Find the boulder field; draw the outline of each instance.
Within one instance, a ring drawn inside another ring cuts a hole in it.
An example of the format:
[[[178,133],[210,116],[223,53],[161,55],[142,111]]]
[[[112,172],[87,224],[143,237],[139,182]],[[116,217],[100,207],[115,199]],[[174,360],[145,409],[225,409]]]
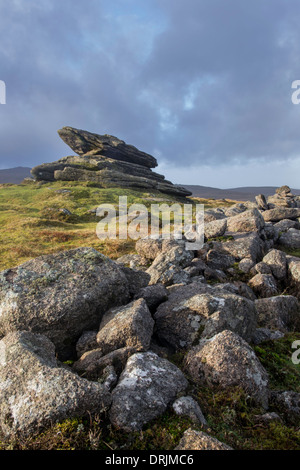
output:
[[[300,423],[300,394],[288,390],[274,391],[266,371],[252,347],[268,339],[281,338],[287,333],[300,330],[299,290],[300,280],[300,257],[288,255],[285,248],[298,249],[300,230],[300,200],[289,193],[289,188],[283,187],[268,202],[261,194],[255,203],[239,203],[229,208],[211,209],[205,212],[205,243],[199,251],[186,251],[184,240],[155,240],[146,237],[136,242],[135,253],[113,261],[91,248],[85,247],[40,257],[0,273],[0,431],[8,439],[20,435],[28,436],[66,418],[105,413],[112,426],[127,432],[142,430],[146,424],[169,409],[180,415],[189,416],[193,422],[203,427],[203,432],[191,429],[184,433],[177,450],[198,449],[232,450],[227,444],[210,437],[205,415],[196,400],[188,394],[192,387],[216,387],[229,392],[233,386],[243,389],[265,416],[271,406],[284,422]],[[96,137],[89,143],[90,135],[79,134],[68,128],[60,134],[80,155],[100,150],[112,159],[109,146],[124,148],[118,141]],[[181,366],[173,364],[170,359],[176,352],[185,355]],[[133,149],[126,163],[142,165]],[[63,171],[47,169],[48,174]],[[148,168],[155,163],[149,159]]]

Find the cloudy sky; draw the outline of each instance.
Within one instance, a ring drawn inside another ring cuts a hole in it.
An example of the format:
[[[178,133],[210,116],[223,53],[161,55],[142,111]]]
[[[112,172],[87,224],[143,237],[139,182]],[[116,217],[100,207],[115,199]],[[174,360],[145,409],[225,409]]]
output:
[[[24,0],[0,0],[0,79],[6,83],[6,105],[0,105],[0,167],[31,166],[56,160],[73,152],[58,138],[57,130],[66,125],[102,134],[109,133],[155,156],[160,162],[158,170],[176,183],[221,187],[289,185],[299,189],[300,157],[300,106],[292,103],[292,82],[300,79],[300,0],[158,0]]]

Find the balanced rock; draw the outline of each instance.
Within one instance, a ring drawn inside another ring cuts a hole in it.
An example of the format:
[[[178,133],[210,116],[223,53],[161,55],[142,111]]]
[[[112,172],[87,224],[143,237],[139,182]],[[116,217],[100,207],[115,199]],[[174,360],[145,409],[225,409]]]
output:
[[[79,155],[100,155],[117,160],[133,163],[152,168],[157,166],[157,162],[155,158],[150,155],[140,151],[133,146],[127,144],[118,138],[107,134],[103,135],[96,134],[70,127],[64,127],[58,131],[58,134],[69,147]]]
[[[168,194],[184,198],[192,193],[186,189],[173,184],[161,175],[150,170],[158,165],[156,159],[150,155],[145,153],[117,138],[109,135],[99,135],[69,127],[65,127],[57,131],[61,138],[79,155],[66,157],[54,162],[41,164],[32,169],[31,173],[37,181],[85,181],[92,182],[104,188],[119,187],[147,190],[156,190]]]

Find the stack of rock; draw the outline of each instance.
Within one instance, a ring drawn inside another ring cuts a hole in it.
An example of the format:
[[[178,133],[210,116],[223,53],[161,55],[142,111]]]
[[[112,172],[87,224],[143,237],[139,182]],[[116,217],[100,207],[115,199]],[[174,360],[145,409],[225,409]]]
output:
[[[96,183],[105,188],[112,187],[120,187],[158,191],[175,196],[184,197],[191,195],[189,191],[166,180],[164,176],[152,171],[157,165],[156,159],[152,156],[143,152],[111,135],[99,135],[69,127],[65,127],[57,131],[60,137],[78,156],[68,156],[52,163],[45,163],[32,169],[32,174],[37,181],[88,181]]]
[[[275,195],[269,196],[267,200],[264,195],[259,195],[256,197],[256,201],[259,207],[259,209],[264,210],[273,209],[278,206],[289,208],[300,208],[300,196],[296,196],[292,194],[290,187],[285,185],[277,189]]]

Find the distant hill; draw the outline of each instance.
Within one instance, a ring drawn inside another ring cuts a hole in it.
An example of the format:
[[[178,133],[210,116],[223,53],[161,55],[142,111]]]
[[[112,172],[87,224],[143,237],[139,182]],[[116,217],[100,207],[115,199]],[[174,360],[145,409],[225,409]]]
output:
[[[274,194],[277,188],[276,186],[272,187],[243,187],[224,189],[194,185],[185,185],[184,184],[180,185],[191,191],[193,196],[195,197],[211,199],[229,199],[239,201],[254,201],[257,194],[263,194],[267,197]],[[300,189],[292,189],[292,193],[295,195],[300,195]]]
[[[22,182],[24,178],[32,176],[30,172],[31,168],[27,167],[15,167],[17,168],[5,169],[0,170],[0,184],[10,183],[14,184],[18,184]]]

